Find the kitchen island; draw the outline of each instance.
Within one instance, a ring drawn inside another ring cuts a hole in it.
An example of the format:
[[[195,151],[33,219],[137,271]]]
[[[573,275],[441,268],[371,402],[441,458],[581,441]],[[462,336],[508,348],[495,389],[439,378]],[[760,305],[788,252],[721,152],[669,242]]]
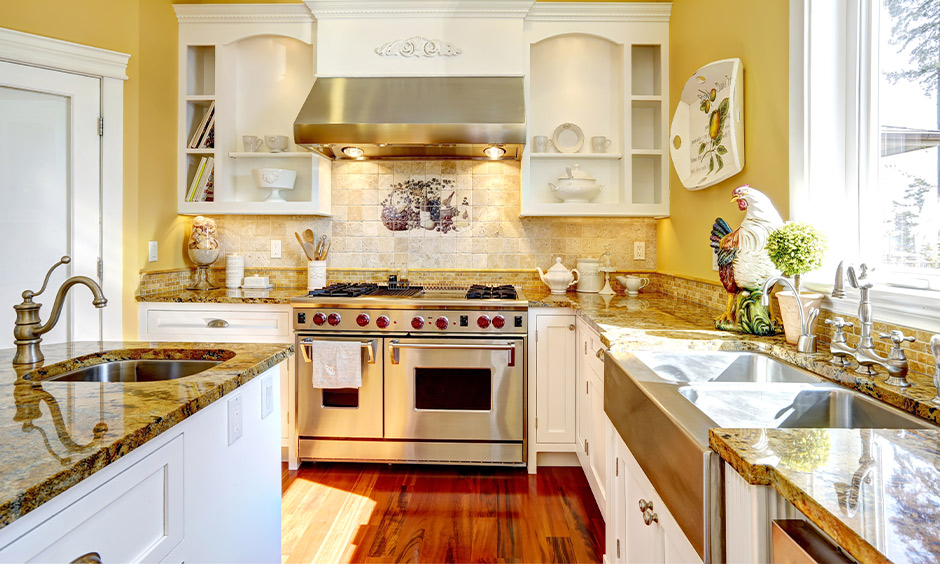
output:
[[[264,413],[265,400],[270,411],[278,410],[277,376],[270,372],[292,353],[292,344],[244,344],[109,342],[78,342],[42,345],[46,360],[42,368],[12,366],[13,349],[0,352],[0,421],[0,441],[3,451],[0,469],[0,561],[26,561],[36,557],[55,559],[59,552],[44,552],[64,543],[70,549],[69,529],[79,531],[78,537],[95,537],[94,517],[104,515],[116,502],[105,501],[99,511],[82,511],[82,504],[110,486],[158,455],[175,453],[153,467],[166,472],[165,480],[150,481],[159,486],[140,500],[157,498],[159,508],[169,508],[158,538],[149,540],[161,545],[164,557],[173,549],[186,558],[211,554],[211,541],[197,548],[200,527],[206,527],[196,503],[212,502],[213,495],[225,495],[250,507],[256,503],[279,506],[278,418]],[[183,378],[149,382],[74,382],[47,380],[70,370],[111,360],[192,359],[222,361],[209,369]],[[264,478],[257,491],[275,495],[273,500],[247,500],[241,493],[213,491],[212,484],[232,485],[255,476]],[[259,449],[258,456],[270,453],[270,460],[246,461],[241,468],[224,466],[248,454],[242,449]],[[236,414],[240,436],[226,438],[226,426],[231,424]],[[133,519],[133,507],[120,508],[113,517]],[[278,519],[264,526],[279,530],[279,511],[266,511]],[[114,554],[137,555],[127,547],[117,547]],[[59,514],[71,511],[77,515],[62,522]],[[55,536],[50,536],[49,524],[57,520]],[[109,531],[110,537],[121,537],[119,528]],[[143,491],[143,486],[134,484],[127,491]],[[223,517],[213,529],[224,527],[227,517]],[[225,509],[224,501],[214,509]]]

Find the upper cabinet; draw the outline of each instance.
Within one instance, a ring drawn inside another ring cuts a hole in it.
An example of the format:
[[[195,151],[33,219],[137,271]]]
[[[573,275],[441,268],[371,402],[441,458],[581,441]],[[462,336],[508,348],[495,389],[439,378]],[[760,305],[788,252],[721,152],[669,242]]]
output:
[[[671,3],[543,3],[534,5],[526,18],[525,37],[527,64],[527,107],[529,138],[523,159],[522,216],[641,216],[664,217],[669,215],[667,130],[668,76],[668,25]],[[595,197],[589,189],[583,198],[562,186],[581,185],[568,175],[591,176],[601,188]],[[536,135],[549,138],[545,150],[532,140]]]
[[[329,215],[331,162],[315,153],[297,149],[293,142],[293,122],[312,85],[315,72],[315,31],[312,14],[302,5],[175,5],[179,26],[179,78],[180,99],[178,137],[178,212],[184,214],[282,214]],[[246,147],[245,135],[260,138],[260,147]],[[275,139],[265,143],[267,137],[283,136],[287,146],[279,147]],[[269,188],[286,185],[293,188],[273,191]]]

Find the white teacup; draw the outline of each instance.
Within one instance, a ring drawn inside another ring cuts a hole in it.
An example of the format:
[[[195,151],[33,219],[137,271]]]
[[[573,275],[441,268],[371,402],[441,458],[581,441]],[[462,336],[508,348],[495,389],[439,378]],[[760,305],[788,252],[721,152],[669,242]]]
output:
[[[259,150],[263,144],[263,140],[257,136],[253,135],[243,135],[243,143],[245,152],[255,152]]]
[[[278,153],[286,150],[288,143],[288,137],[284,135],[266,135],[264,139],[265,143],[272,152]]]
[[[603,136],[593,136],[591,140],[593,151],[596,153],[605,153],[609,148],[612,142],[611,140]]]
[[[548,147],[548,140],[547,136],[540,135],[532,137],[532,148],[533,152],[538,153],[543,153],[547,151]]]
[[[616,278],[625,288],[627,296],[638,296],[639,290],[647,286],[650,282],[648,278],[629,275],[625,276],[620,276]]]

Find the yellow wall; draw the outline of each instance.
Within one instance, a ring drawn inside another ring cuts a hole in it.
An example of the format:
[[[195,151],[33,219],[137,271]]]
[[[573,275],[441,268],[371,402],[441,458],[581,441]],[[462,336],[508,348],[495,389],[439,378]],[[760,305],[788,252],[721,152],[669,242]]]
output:
[[[744,65],[745,129],[745,166],[742,172],[718,184],[699,191],[686,191],[670,166],[670,218],[658,222],[658,269],[664,272],[717,281],[717,273],[711,270],[711,250],[708,245],[711,227],[716,217],[724,217],[734,229],[744,216],[730,200],[732,189],[742,184],[750,184],[770,197],[783,217],[787,218],[789,211],[788,168],[788,0],[711,0],[674,0],[670,25],[670,114],[676,108],[684,83],[699,67],[716,60],[739,57]]]

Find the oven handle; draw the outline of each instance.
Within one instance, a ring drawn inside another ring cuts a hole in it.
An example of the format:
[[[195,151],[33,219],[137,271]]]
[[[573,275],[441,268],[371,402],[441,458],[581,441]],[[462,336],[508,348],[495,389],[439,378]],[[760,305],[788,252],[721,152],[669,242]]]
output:
[[[311,363],[312,348],[313,338],[305,338],[300,340],[300,346],[302,355],[305,363]],[[376,340],[365,342],[361,342],[361,348],[368,350],[368,364],[375,364],[376,350],[375,352]]]
[[[495,344],[480,345],[474,344],[445,344],[423,343],[409,343],[403,344],[397,340],[391,340],[388,345],[390,356],[391,364],[399,364],[398,349],[424,349],[447,350],[504,350],[509,352],[509,356],[508,367],[515,367],[515,359],[516,347],[515,343]]]

